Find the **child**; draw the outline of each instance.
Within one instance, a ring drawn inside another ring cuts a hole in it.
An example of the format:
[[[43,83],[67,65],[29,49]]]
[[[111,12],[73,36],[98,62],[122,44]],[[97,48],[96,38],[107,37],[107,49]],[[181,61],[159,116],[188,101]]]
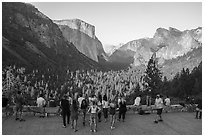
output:
[[[88,113],[90,113],[90,126],[91,130],[89,131],[93,132],[97,132],[97,115],[100,110],[100,109],[97,105],[95,101],[92,101],[90,104],[90,106],[88,110]]]

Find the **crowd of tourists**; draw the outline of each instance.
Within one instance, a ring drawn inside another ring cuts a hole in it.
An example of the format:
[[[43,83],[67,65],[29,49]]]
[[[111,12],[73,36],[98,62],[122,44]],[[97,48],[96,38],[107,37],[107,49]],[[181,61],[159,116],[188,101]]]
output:
[[[60,106],[62,119],[63,119],[63,127],[66,128],[69,123],[76,133],[78,129],[77,124],[79,115],[82,114],[83,124],[84,126],[88,124],[90,125],[90,132],[97,132],[97,126],[100,121],[101,123],[102,113],[104,117],[104,122],[107,122],[109,116],[110,118],[110,128],[114,130],[116,120],[124,122],[126,114],[127,108],[126,97],[135,91],[137,84],[142,82],[138,75],[135,71],[130,69],[126,70],[116,71],[111,71],[105,72],[93,70],[89,71],[73,71],[67,70],[66,74],[63,80],[59,78],[59,75],[50,73],[52,72],[48,68],[47,73],[44,74],[38,70],[34,70],[30,73],[25,74],[25,68],[17,68],[14,66],[8,67],[3,70],[3,77],[2,75],[3,83],[3,107],[7,106],[7,104],[15,104],[16,114],[15,112],[16,120],[22,121],[26,121],[22,117],[22,111],[24,105],[35,105],[44,109],[45,106]],[[165,104],[167,113],[170,106],[170,99],[168,96],[164,101],[160,95],[156,95],[155,104],[157,112],[157,116],[154,122],[163,121],[161,114],[162,114],[163,107]],[[133,105],[136,110],[139,111],[141,107],[141,94],[135,100]],[[202,108],[202,101],[198,106],[196,116],[197,118],[201,118]],[[87,119],[87,114],[89,114],[89,123],[86,123]],[[116,111],[119,111],[119,112],[116,119]],[[43,113],[43,117],[46,115]],[[146,103],[151,105],[151,103]]]

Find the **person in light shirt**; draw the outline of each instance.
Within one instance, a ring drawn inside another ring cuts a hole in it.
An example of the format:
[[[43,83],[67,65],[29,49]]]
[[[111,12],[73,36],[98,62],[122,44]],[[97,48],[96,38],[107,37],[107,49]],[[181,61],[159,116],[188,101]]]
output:
[[[133,106],[135,106],[134,111],[137,111],[139,110],[141,103],[140,104],[141,100],[141,95],[140,95],[137,97],[136,98],[134,103]],[[135,112],[135,113],[136,113],[137,112]]]
[[[42,110],[43,116],[41,117],[45,117],[45,107],[46,103],[45,99],[44,99],[42,94],[40,94],[40,95],[37,99],[37,107],[41,108],[40,109],[41,112]]]
[[[155,106],[157,110],[157,115],[155,119],[154,123],[158,123],[158,121],[163,121],[161,114],[162,114],[163,105],[163,101],[159,94],[156,96],[155,102]]]
[[[165,106],[166,113],[170,110],[171,106],[170,105],[170,99],[168,95],[164,101],[165,103],[166,108]]]
[[[108,111],[109,105],[108,100],[106,95],[104,95],[103,98],[102,104],[104,117],[105,121],[106,123],[107,121],[108,115]]]
[[[79,105],[81,109],[82,100],[86,99],[84,98],[84,94],[83,97],[81,94],[80,97],[78,99]]]

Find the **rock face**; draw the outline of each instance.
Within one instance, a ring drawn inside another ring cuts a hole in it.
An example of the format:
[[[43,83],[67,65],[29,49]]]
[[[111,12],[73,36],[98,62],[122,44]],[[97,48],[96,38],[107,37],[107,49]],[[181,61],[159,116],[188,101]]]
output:
[[[125,45],[121,43],[118,45],[104,45],[104,49],[107,55],[107,56],[111,56],[115,51],[123,45]]]
[[[62,32],[62,33],[66,40],[72,42],[80,52],[97,62],[99,62],[99,57],[103,57],[106,58],[106,54],[101,43],[95,35],[95,27],[81,20],[77,19],[72,19],[74,20],[55,20],[54,23],[56,23],[59,27]]]
[[[3,65],[9,65],[15,64],[24,65],[32,67],[42,67],[40,68],[48,67],[77,69],[99,68],[101,67],[99,64],[85,56],[78,51],[73,44],[65,40],[58,26],[54,23],[46,16],[33,6],[31,4],[19,3],[8,3],[4,2],[2,5],[2,36],[3,40],[2,49],[3,60],[2,58]],[[94,33],[88,32],[87,33],[92,34]]]
[[[202,52],[202,28],[200,27],[196,29],[181,31],[178,30],[170,27],[169,30],[162,28],[158,28],[153,38],[145,38],[131,41],[121,47],[117,50],[110,56],[109,61],[114,62],[119,62],[123,63],[125,62],[130,65],[135,66],[133,67],[142,65],[146,66],[149,60],[153,53],[156,53],[158,60],[159,65],[162,66],[167,62],[170,60],[178,60],[178,58],[186,57],[192,53],[195,52],[199,53],[196,57],[198,63],[197,66],[202,60],[202,53],[201,55],[199,51],[200,49]],[[121,58],[118,61],[117,58]],[[168,65],[166,63],[166,69]],[[185,63],[186,65],[189,63]]]

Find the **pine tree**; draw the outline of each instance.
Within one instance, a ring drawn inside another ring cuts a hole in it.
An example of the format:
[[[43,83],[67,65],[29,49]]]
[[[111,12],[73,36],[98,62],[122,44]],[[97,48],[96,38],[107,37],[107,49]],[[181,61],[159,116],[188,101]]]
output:
[[[146,94],[153,96],[154,96],[159,93],[160,93],[160,89],[162,82],[162,74],[158,67],[158,65],[156,59],[156,53],[154,53],[150,59],[147,66],[145,73],[144,80],[145,83],[144,84],[146,85],[146,89],[145,90]]]

